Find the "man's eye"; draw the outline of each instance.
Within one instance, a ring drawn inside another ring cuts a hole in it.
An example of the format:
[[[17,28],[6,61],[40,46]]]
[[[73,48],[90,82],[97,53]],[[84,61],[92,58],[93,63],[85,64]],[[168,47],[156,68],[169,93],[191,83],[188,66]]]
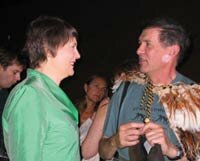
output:
[[[147,47],[151,47],[151,44],[149,43],[146,44]]]
[[[18,71],[14,71],[13,74],[15,75],[19,73]]]

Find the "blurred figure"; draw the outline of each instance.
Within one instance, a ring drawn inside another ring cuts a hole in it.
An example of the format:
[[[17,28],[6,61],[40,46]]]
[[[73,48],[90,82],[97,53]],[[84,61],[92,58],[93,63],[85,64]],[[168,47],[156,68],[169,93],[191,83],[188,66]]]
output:
[[[106,78],[102,77],[104,76],[102,76],[94,75],[90,76],[84,85],[84,89],[85,95],[83,99],[77,104],[80,114],[80,125],[82,125],[88,118],[92,118],[94,115],[97,109],[98,105],[103,98],[108,96],[107,95],[108,90],[107,88],[108,84]]]
[[[19,54],[9,51],[5,49],[0,48],[0,88],[7,89],[11,87],[13,85],[18,81],[19,81],[21,77],[20,76],[21,73],[25,67],[27,63],[26,56],[21,54]]]
[[[65,78],[74,75],[74,67],[76,60],[80,58],[80,55],[77,49],[77,37],[78,35],[76,29],[62,19],[56,17],[40,16],[31,22],[27,33],[27,37],[24,50],[29,55],[30,67],[27,71],[27,75],[26,79],[17,85],[11,92],[6,103],[3,115],[3,128],[5,145],[10,161],[80,161],[79,144],[78,117],[78,113],[75,107],[67,96],[59,86],[60,82]]]
[[[3,110],[7,97],[9,93],[8,89],[18,81],[22,78],[21,77],[20,75],[23,70],[26,66],[26,58],[21,54],[20,54],[6,50],[7,49],[0,48],[0,117],[1,115],[0,120],[2,123],[2,114]],[[0,124],[0,159],[1,161],[5,161],[8,160],[4,145],[3,136],[2,124]]]
[[[139,67],[138,62],[134,59],[127,59],[125,60],[114,69],[113,79],[112,82],[113,82],[112,87],[112,93],[114,93],[118,87],[119,87],[121,83],[125,81],[129,81],[131,80],[133,75],[134,75],[134,73],[139,71]]]
[[[107,96],[108,84],[106,78],[103,77],[98,75],[92,75],[86,82],[84,85],[85,96],[83,100],[78,104],[78,106],[80,113],[80,130],[81,148],[83,159],[85,161],[85,160],[90,161],[99,161],[98,148],[99,143],[101,136],[102,138],[103,127],[109,99]]]

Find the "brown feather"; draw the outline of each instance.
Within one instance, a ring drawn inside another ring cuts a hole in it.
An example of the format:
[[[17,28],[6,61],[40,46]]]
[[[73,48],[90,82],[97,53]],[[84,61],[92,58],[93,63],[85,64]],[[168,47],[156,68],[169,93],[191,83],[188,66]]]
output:
[[[199,133],[193,133],[189,131],[183,131],[183,130],[179,128],[178,130],[178,134],[181,142],[183,146],[184,150],[189,161],[195,161],[195,158],[196,160],[198,154],[200,154],[200,140],[199,142],[200,137]]]

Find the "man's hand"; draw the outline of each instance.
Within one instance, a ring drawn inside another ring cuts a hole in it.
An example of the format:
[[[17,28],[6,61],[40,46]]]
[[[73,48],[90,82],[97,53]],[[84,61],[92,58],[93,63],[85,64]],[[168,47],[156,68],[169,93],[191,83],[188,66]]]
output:
[[[119,127],[118,132],[115,136],[115,139],[117,147],[121,148],[135,145],[136,144],[139,142],[139,136],[142,135],[143,135],[143,131],[144,123],[139,123],[129,122],[131,123],[124,124]]]
[[[177,148],[171,143],[170,142],[166,134],[165,135],[165,131],[163,127],[159,125],[152,122],[150,122],[146,124],[145,125],[143,129],[143,133],[145,134],[147,140],[151,146],[154,146],[156,144],[160,144],[161,146],[161,150],[162,148],[163,155],[165,155],[171,158],[175,157],[177,153]]]
[[[104,159],[111,159],[114,155],[117,149],[120,148],[131,146],[137,144],[139,141],[139,136],[142,135],[143,135],[143,131],[144,123],[136,123],[130,122],[132,123],[127,123],[120,126],[117,133],[110,137],[107,137],[105,136],[101,139],[99,149],[100,156]]]

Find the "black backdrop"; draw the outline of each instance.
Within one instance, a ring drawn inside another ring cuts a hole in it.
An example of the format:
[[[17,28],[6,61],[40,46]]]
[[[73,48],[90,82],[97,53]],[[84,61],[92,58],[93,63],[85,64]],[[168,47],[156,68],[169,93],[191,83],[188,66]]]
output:
[[[76,0],[13,0],[2,0],[0,6],[0,16],[1,20],[0,31],[0,45],[8,44],[9,43],[19,48],[23,46],[25,33],[27,25],[31,20],[42,14],[46,15],[59,16],[65,19],[75,26],[78,30],[80,35],[79,48],[81,54],[81,58],[77,63],[75,67],[76,72],[74,76],[66,79],[61,84],[61,86],[71,98],[74,101],[80,98],[83,93],[82,87],[85,79],[91,74],[96,73],[100,73],[104,74],[108,77],[111,77],[113,69],[116,66],[123,60],[129,58],[136,57],[137,38],[140,31],[140,22],[153,17],[163,15],[170,16],[178,20],[189,32],[191,36],[193,44],[188,59],[183,65],[179,67],[179,71],[196,81],[200,83],[199,61],[200,55],[199,51],[200,43],[200,11],[198,1],[168,0],[125,0],[121,1],[115,0],[84,0],[80,1]]]

